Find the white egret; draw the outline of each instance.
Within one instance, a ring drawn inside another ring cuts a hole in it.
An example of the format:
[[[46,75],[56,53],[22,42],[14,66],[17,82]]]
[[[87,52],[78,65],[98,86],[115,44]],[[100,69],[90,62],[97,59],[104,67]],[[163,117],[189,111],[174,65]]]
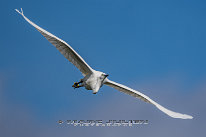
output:
[[[147,96],[135,90],[121,84],[115,82],[108,79],[108,75],[102,72],[92,69],[76,51],[68,44],[64,41],[50,33],[42,28],[38,26],[27,18],[23,13],[22,8],[20,13],[20,11],[16,9],[17,12],[22,15],[25,20],[34,27],[52,44],[60,51],[63,56],[67,59],[75,66],[80,70],[84,77],[84,78],[79,81],[81,82],[77,82],[71,87],[77,88],[81,87],[85,87],[88,90],[93,90],[93,94],[96,94],[99,90],[104,84],[111,87],[116,89],[122,92],[130,95],[140,99],[144,101],[154,105],[159,109],[168,115],[174,118],[188,119],[192,119],[193,117],[189,115],[180,113],[174,112],[165,108],[154,101]]]

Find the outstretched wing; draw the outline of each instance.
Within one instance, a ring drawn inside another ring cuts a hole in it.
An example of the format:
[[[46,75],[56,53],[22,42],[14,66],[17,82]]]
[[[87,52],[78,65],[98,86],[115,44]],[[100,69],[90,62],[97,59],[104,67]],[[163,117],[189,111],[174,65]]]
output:
[[[140,99],[146,102],[150,103],[154,105],[159,109],[168,115],[174,118],[188,119],[192,119],[193,117],[189,115],[185,114],[181,114],[181,113],[174,112],[165,108],[154,101],[147,96],[139,92],[128,87],[121,84],[115,82],[108,79],[107,79],[104,84],[116,89],[122,92],[130,95]]]
[[[27,18],[26,15],[25,17],[21,8],[21,13],[20,11],[16,9],[17,12],[22,15],[25,20],[39,31],[46,39],[58,49],[61,53],[66,58],[75,66],[81,71],[84,76],[90,73],[92,73],[93,70],[84,60],[71,46],[64,41],[57,37],[45,30],[38,26]]]

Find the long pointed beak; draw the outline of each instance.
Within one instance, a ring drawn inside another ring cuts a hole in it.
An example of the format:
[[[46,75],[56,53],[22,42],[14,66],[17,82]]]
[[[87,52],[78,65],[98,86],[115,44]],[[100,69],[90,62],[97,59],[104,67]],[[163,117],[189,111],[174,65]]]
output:
[[[106,74],[105,77],[108,77],[110,75]]]

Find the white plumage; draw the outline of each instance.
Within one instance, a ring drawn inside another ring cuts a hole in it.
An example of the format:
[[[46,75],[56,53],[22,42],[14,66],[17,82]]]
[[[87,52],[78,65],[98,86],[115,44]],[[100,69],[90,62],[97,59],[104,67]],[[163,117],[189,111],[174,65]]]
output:
[[[110,80],[107,77],[108,75],[102,72],[92,69],[76,51],[68,44],[64,41],[45,30],[38,26],[34,23],[24,16],[22,9],[21,8],[21,13],[20,11],[16,9],[17,12],[22,15],[25,20],[39,31],[44,37],[60,51],[62,55],[66,58],[75,66],[80,70],[84,77],[80,82],[74,84],[73,87],[77,88],[81,87],[85,87],[88,90],[92,90],[95,95],[104,84],[111,87],[116,89],[122,92],[130,95],[140,99],[144,101],[154,105],[163,112],[168,115],[174,118],[188,119],[192,119],[193,117],[189,115],[180,113],[174,112],[165,108],[154,101],[147,96],[135,90],[123,85]],[[81,85],[78,84],[82,83],[81,84]]]

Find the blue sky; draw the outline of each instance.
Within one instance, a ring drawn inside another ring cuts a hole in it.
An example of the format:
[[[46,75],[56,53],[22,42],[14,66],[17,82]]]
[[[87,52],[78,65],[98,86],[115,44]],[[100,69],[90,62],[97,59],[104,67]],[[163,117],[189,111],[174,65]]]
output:
[[[179,136],[184,135],[191,136],[197,133],[200,135],[206,134],[204,130],[196,127],[199,125],[205,126],[203,117],[206,112],[203,108],[206,102],[203,96],[205,95],[206,73],[205,53],[206,49],[206,16],[206,2],[199,0],[176,0],[170,1],[158,0],[154,1],[150,0],[60,0],[56,1],[52,0],[30,0],[8,1],[0,1],[0,13],[1,17],[0,34],[0,113],[0,120],[6,123],[0,125],[4,131],[0,132],[3,136],[12,136],[7,131],[14,130],[13,134],[34,136],[43,135],[55,136],[59,135],[66,136],[75,134],[89,136],[93,128],[87,129],[65,127],[61,127],[54,122],[60,119],[147,119],[151,121],[149,125],[140,127],[137,129],[117,128],[112,131],[109,129],[95,129],[94,135],[101,133],[105,136],[116,135],[121,136],[138,134],[149,136],[156,134],[158,136],[164,136],[171,132],[173,128],[177,129],[175,136]],[[84,89],[75,90],[71,87],[74,82],[79,81],[82,77],[81,73],[69,62],[37,31],[15,12],[16,8],[23,8],[25,16],[43,28],[69,43],[85,60],[91,67],[109,74],[110,79],[126,85],[138,90],[147,95],[162,105],[175,111],[193,115],[196,119],[189,121],[173,119],[165,115],[153,106],[138,100],[107,87],[103,87],[98,94],[94,95]],[[18,123],[21,121],[25,121],[19,127]],[[25,134],[24,130],[25,126],[28,130]],[[177,130],[180,126],[182,130]],[[161,132],[162,128],[166,132]],[[46,132],[51,129],[50,133]]]

